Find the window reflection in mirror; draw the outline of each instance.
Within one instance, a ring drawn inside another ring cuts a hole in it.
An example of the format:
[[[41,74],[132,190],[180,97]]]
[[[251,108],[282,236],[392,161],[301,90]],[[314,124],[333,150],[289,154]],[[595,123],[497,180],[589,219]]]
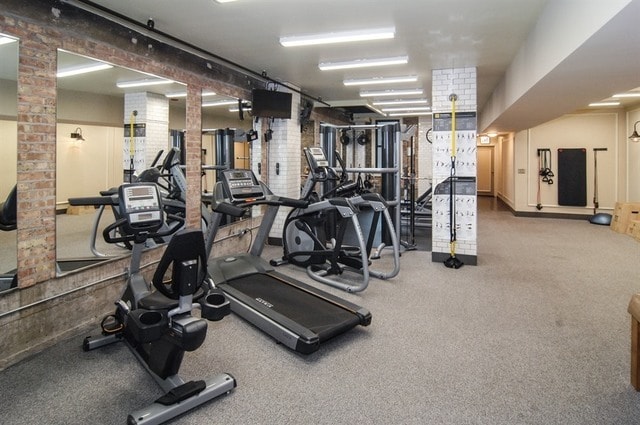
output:
[[[202,139],[203,179],[202,183],[203,200],[214,193],[218,172],[222,169],[230,168],[243,169],[251,169],[251,151],[248,135],[252,128],[251,106],[250,102],[227,96],[223,96],[206,90],[202,94]]]
[[[2,162],[0,169],[0,291],[8,290],[15,286],[16,282],[14,278],[17,260],[16,244],[16,231],[17,221],[15,215],[15,193],[17,166],[17,75],[18,53],[18,39],[0,34],[0,151]]]
[[[102,228],[114,221],[113,211],[107,206],[98,221],[100,210],[91,205],[70,206],[67,199],[97,196],[126,182],[143,178],[145,170],[160,166],[173,146],[180,148],[184,140],[185,116],[185,96],[174,96],[175,93],[186,93],[186,85],[69,52],[58,51],[56,185],[56,244],[58,273],[63,274],[130,253],[126,245],[107,244],[102,237]],[[170,182],[162,178],[157,181],[162,184]],[[180,172],[179,164],[171,171]],[[162,170],[162,174],[168,174],[169,170]],[[175,155],[177,162],[181,155]]]

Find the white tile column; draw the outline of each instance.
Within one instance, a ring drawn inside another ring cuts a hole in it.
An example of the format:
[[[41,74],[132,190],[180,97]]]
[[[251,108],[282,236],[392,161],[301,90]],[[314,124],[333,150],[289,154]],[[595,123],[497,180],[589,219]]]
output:
[[[123,119],[124,125],[123,164],[124,170],[129,170],[131,149],[130,129],[133,121],[134,133],[133,147],[135,172],[138,173],[151,166],[152,161],[160,150],[164,150],[166,154],[169,143],[169,100],[163,95],[145,92],[125,94],[124,115]],[[131,115],[135,111],[135,116]]]
[[[455,200],[456,234],[456,256],[466,264],[473,265],[477,264],[477,210],[476,177],[477,156],[476,152],[477,106],[476,96],[477,88],[476,68],[437,69],[432,71],[433,151],[433,176],[434,194],[433,198],[432,261],[442,262],[450,256],[450,207],[449,184],[446,180],[451,176],[451,121],[452,103],[449,95],[456,94],[456,142],[455,163],[456,177],[469,177],[472,182],[457,182]]]

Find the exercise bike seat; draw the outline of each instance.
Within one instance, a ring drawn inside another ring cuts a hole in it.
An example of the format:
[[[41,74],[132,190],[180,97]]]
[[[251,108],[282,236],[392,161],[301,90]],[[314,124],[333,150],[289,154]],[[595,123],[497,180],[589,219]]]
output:
[[[155,291],[147,296],[139,300],[139,307],[144,309],[151,310],[170,310],[179,306],[179,300],[170,298],[166,296],[158,291]],[[205,294],[203,289],[199,288],[193,295],[193,300],[194,302],[201,298]]]
[[[139,300],[139,307],[150,310],[172,309],[178,306],[180,296],[192,295],[194,301],[205,295],[201,284],[206,274],[206,257],[203,233],[199,230],[193,229],[184,229],[173,235],[160,260],[151,282],[157,290]],[[198,260],[198,278],[194,281],[185,280],[176,275],[178,268],[175,264],[191,260]],[[165,281],[165,275],[170,265],[173,265],[171,281]]]
[[[7,231],[15,230],[17,227],[17,186],[14,186],[4,202],[0,204],[0,230]]]

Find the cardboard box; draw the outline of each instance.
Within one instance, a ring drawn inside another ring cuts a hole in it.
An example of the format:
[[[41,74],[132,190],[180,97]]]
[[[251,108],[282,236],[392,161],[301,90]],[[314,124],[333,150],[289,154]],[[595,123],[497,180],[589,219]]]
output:
[[[633,220],[640,220],[640,203],[634,202],[636,203],[616,203],[611,223],[611,229],[619,233],[627,233],[629,225]]]
[[[632,220],[629,225],[628,228],[627,233],[631,236],[636,240],[640,242],[640,220]]]

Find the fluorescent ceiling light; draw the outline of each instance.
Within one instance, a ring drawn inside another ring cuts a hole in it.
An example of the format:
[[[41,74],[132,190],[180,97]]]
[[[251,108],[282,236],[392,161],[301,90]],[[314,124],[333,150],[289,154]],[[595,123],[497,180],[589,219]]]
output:
[[[127,88],[147,86],[169,84],[174,83],[174,81],[165,79],[143,79],[141,80],[130,81],[118,82],[116,84],[118,88]]]
[[[237,1],[235,0],[214,0],[218,3],[227,3]]]
[[[395,113],[391,113],[387,115],[390,117],[399,116],[430,116],[434,113],[430,112],[399,112]]]
[[[219,100],[217,101],[205,102],[200,106],[205,107],[222,106],[233,105],[237,105],[238,100]]]
[[[408,63],[408,56],[400,56],[400,57],[368,59],[361,59],[343,62],[323,63],[319,63],[319,69],[324,70],[334,70],[345,69],[358,68],[404,64]]]
[[[12,43],[17,41],[17,39],[11,37],[5,36],[0,36],[0,45],[2,45]]]
[[[187,96],[187,92],[172,92],[174,93],[169,93],[165,94],[165,97],[170,98],[183,98]],[[205,97],[206,96],[212,96],[217,94],[215,92],[207,91],[203,91],[201,95],[201,96]]]
[[[412,104],[410,105],[419,104],[428,104],[428,100],[424,99],[407,99],[405,100],[400,100],[380,101],[376,101],[372,102],[372,104],[377,106],[394,105],[407,105]]]
[[[397,90],[393,90],[371,91],[361,91],[360,94],[361,97],[392,96],[415,95],[419,95],[423,94],[423,89],[399,89]]]
[[[361,79],[348,79],[343,81],[345,86],[366,85],[389,84],[411,82],[416,82],[419,78],[416,76],[401,76],[397,77],[377,77]]]
[[[404,107],[390,108],[386,108],[380,109],[384,112],[390,112],[411,111],[429,111],[432,109],[431,108],[427,106],[428,107]]]
[[[57,72],[57,77],[61,78],[78,75],[112,68],[113,66],[109,64],[103,63],[93,63],[93,64],[74,67],[61,70]]]
[[[640,92],[629,92],[627,93],[623,93],[615,94],[611,97],[616,98],[627,98],[640,97]]]
[[[395,35],[395,28],[386,28],[362,30],[324,33],[298,36],[286,36],[279,39],[281,45],[285,47],[290,47],[314,45],[348,42],[352,42],[387,39],[392,39]]]
[[[587,106],[593,107],[610,106],[618,106],[621,104],[618,102],[593,102],[595,103],[591,103]]]

